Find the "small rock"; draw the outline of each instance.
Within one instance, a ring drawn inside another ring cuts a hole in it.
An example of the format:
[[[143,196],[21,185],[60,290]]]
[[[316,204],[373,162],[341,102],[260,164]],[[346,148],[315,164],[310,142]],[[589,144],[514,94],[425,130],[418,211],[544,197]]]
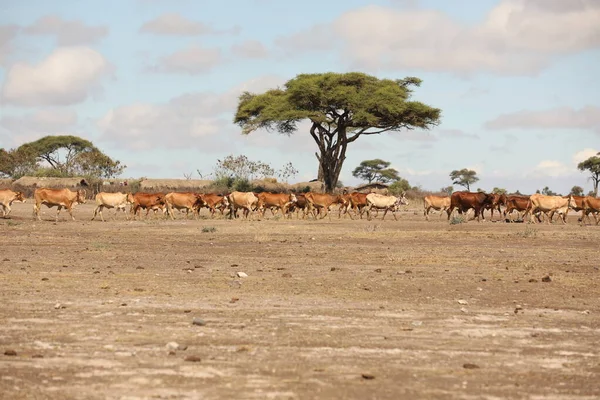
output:
[[[190,362],[200,362],[201,360],[202,359],[198,356],[192,355],[188,356],[183,360]]]
[[[550,282],[553,280],[549,277],[551,276],[546,275],[548,276],[544,276],[542,279],[542,282]]]
[[[233,297],[235,298],[231,298],[229,302],[231,303],[235,303],[240,300],[239,299],[239,298]]]
[[[470,363],[465,363],[464,365],[463,363],[463,368],[468,369],[477,369],[481,368],[476,364]]]
[[[182,312],[186,313],[191,313],[192,310],[188,309],[187,309]]]
[[[336,267],[332,267],[331,266],[330,271],[336,271],[337,270]]]
[[[55,309],[59,309],[63,306],[59,303],[56,303],[54,306]]]
[[[287,278],[293,277],[292,276],[292,274],[290,273],[284,273],[283,272],[282,277]]]
[[[241,286],[241,282],[238,280],[233,280],[229,282],[229,286],[233,288],[240,288]]]
[[[10,259],[6,258],[4,258],[3,261],[6,262],[10,261]]]
[[[589,315],[590,313],[590,311],[589,310],[585,310],[580,313],[582,314]]]
[[[424,323],[421,321],[413,321],[412,324],[414,326],[420,326]]]
[[[382,272],[382,269],[380,268],[378,268],[374,270],[375,272],[380,273]]]
[[[170,342],[166,344],[166,348],[169,350],[177,350],[179,348],[179,344],[176,342]]]
[[[32,358],[44,358],[44,356],[40,354],[34,354],[33,353]]]
[[[240,265],[236,264],[232,264],[229,266],[233,267],[237,267]]]
[[[527,281],[530,283],[534,283],[538,282],[538,280],[533,278],[532,278]]]
[[[121,303],[121,306],[127,306],[127,303]]]
[[[460,311],[464,313],[468,313],[468,311],[465,307],[461,307],[463,308],[460,308]]]
[[[40,280],[44,281],[48,281],[50,279],[46,277],[45,277]]]
[[[461,299],[457,301],[459,302],[458,303],[462,305],[466,305],[469,303],[465,300]]]
[[[412,272],[412,270],[406,270],[405,273],[407,274],[411,274]]]
[[[10,349],[9,350],[5,350],[4,355],[9,356],[16,356],[17,354],[18,353],[14,350]]]
[[[201,326],[205,326],[206,324],[206,323],[203,319],[199,318],[194,318],[192,324],[194,325]]]
[[[145,269],[145,268],[141,266],[137,266],[139,267],[136,267],[136,269],[140,270]]]
[[[240,271],[241,272],[237,272],[236,275],[241,278],[245,278],[249,276],[245,273]]]
[[[176,354],[176,352],[171,350],[172,351],[169,351],[168,355],[171,356],[177,355]]]
[[[371,374],[365,373],[364,373],[360,376],[364,379],[367,380],[371,380],[375,379],[375,376]]]
[[[524,308],[520,305],[516,305],[515,308],[515,310],[521,310]]]

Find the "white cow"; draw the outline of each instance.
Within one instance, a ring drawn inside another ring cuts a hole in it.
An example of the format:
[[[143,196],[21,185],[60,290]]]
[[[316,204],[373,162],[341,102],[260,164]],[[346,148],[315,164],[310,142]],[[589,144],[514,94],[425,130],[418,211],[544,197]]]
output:
[[[93,221],[99,211],[101,219],[104,223],[103,215],[102,212],[103,208],[116,208],[115,217],[119,210],[122,210],[126,216],[127,221],[129,219],[125,208],[127,204],[133,204],[134,199],[131,193],[126,194],[118,192],[116,193],[101,192],[96,195],[95,199],[97,206],[94,211],[94,215],[92,218]]]
[[[2,209],[4,219],[7,218],[11,211],[11,206],[14,201],[26,203],[26,199],[24,193],[20,192],[15,192],[9,189],[0,190],[0,206]]]
[[[370,220],[371,218],[370,213],[373,208],[377,210],[381,209],[385,210],[382,219],[383,221],[388,211],[391,211],[396,221],[397,220],[396,213],[400,205],[408,205],[409,203],[403,193],[400,197],[392,196],[387,196],[375,193],[371,193],[366,196],[367,204],[366,208],[367,210],[367,219]]]

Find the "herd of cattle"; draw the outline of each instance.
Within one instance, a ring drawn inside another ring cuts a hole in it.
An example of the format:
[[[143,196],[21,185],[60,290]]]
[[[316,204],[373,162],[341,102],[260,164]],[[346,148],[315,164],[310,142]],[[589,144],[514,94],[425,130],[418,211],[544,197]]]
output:
[[[382,220],[389,211],[397,221],[396,213],[402,205],[410,204],[405,196],[388,196],[375,193],[363,193],[357,192],[335,195],[311,192],[302,194],[296,193],[287,194],[266,192],[258,193],[237,191],[224,195],[186,192],[156,193],[115,193],[101,192],[95,196],[96,206],[92,220],[99,214],[102,221],[104,220],[102,212],[104,208],[122,210],[128,220],[130,212],[135,220],[142,210],[146,210],[146,218],[151,210],[155,213],[160,211],[174,220],[176,210],[193,214],[196,219],[202,208],[207,208],[213,218],[217,210],[230,218],[237,218],[239,210],[243,210],[243,215],[246,219],[256,214],[264,216],[268,208],[274,216],[278,212],[290,218],[295,212],[297,218],[305,218],[310,215],[315,219],[327,217],[335,204],[338,208],[338,218],[347,214],[353,219],[366,213],[370,221],[372,211],[384,210]],[[424,216],[429,221],[429,213],[432,209],[440,211],[440,216],[446,211],[449,221],[455,209],[462,214],[474,209],[474,218],[485,219],[483,211],[490,209],[492,221],[495,209],[505,220],[512,221],[513,212],[517,211],[521,220],[525,221],[528,214],[531,222],[542,222],[542,217],[546,216],[549,223],[556,213],[565,224],[569,209],[582,212],[580,221],[585,222],[585,217],[591,222],[589,215],[593,215],[597,226],[600,222],[600,199],[589,196],[550,196],[535,194],[530,196],[461,192],[456,192],[448,197],[429,195],[424,197]],[[86,190],[78,190],[41,188],[34,191],[33,217],[41,220],[40,211],[42,203],[48,207],[57,207],[56,221],[62,208],[67,210],[74,221],[72,211],[74,205],[86,202]],[[26,198],[23,193],[5,189],[0,191],[0,204],[5,218],[11,211],[11,205],[14,201],[25,202]],[[125,210],[129,204],[130,211]]]

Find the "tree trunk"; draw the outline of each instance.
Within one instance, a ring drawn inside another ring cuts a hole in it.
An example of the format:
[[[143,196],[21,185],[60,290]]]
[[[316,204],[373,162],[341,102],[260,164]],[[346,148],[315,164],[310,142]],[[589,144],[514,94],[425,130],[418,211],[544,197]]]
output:
[[[316,123],[313,123],[310,133],[319,147],[319,152],[315,154],[319,162],[319,176],[322,172],[322,177],[324,184],[326,193],[332,193],[336,187],[344,160],[347,146],[347,139],[345,129],[338,126],[337,133],[331,133],[326,130]]]

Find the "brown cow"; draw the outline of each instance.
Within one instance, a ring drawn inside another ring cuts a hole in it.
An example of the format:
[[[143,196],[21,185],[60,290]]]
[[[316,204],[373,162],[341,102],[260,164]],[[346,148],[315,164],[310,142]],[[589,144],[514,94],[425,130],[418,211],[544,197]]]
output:
[[[529,207],[530,203],[530,196],[526,195],[508,195],[506,202],[506,207],[504,211],[504,217],[508,216],[510,222],[514,222],[512,218],[512,212],[516,210],[519,215],[518,219],[523,220]],[[520,212],[524,212],[521,216]]]
[[[555,213],[562,215],[563,224],[567,224],[567,217],[569,208],[574,208],[577,206],[571,194],[565,198],[561,196],[548,196],[540,194],[535,194],[530,196],[530,205],[527,211],[530,215],[531,222],[535,222],[533,217],[535,213],[539,211],[548,214],[549,212],[549,220],[546,222],[550,223]]]
[[[344,199],[339,195],[334,195],[318,193],[309,192],[304,195],[311,209],[314,209],[318,211],[315,215],[315,219],[321,214],[321,210],[324,210],[325,213],[322,215],[321,219],[325,218],[329,214],[330,208],[333,204],[337,204],[344,205]]]
[[[0,192],[0,205],[2,208],[4,218],[7,218],[11,211],[11,206],[14,201],[25,203],[26,201],[25,195],[21,192],[15,192],[9,189],[2,189]]]
[[[225,196],[213,193],[208,193],[206,194],[197,194],[197,200],[195,206],[199,214],[200,208],[205,207],[209,209],[211,213],[211,218],[214,218],[215,213],[218,207],[220,210],[222,216],[224,209],[229,208],[229,204],[227,196]]]
[[[50,208],[57,206],[57,211],[55,219],[57,223],[59,214],[62,208],[67,209],[73,221],[76,220],[75,219],[72,213],[72,207],[78,203],[86,203],[86,191],[82,189],[75,192],[65,188],[61,189],[40,188],[35,190],[34,195],[35,202],[33,206],[34,219],[37,215],[37,219],[41,221],[40,210],[42,204],[44,204]]]
[[[583,200],[583,207],[581,220],[584,224],[584,215],[591,221],[588,214],[592,213],[596,222],[597,226],[600,222],[600,199],[592,196],[586,196]]]
[[[118,192],[116,193],[101,192],[96,195],[95,199],[97,206],[94,211],[94,215],[91,220],[94,220],[98,212],[100,213],[101,219],[104,222],[102,211],[103,211],[103,208],[116,208],[115,217],[119,210],[122,210],[126,216],[127,221],[129,217],[125,211],[126,204],[132,204],[134,200],[133,199],[133,195],[130,193],[126,194]]]
[[[429,220],[428,215],[430,210],[432,209],[440,211],[440,219],[443,214],[443,212],[448,210],[450,207],[450,196],[444,196],[428,195],[424,197],[424,215],[427,221]]]
[[[502,212],[500,206],[505,206],[506,208],[507,197],[505,194],[501,194],[494,193],[490,194],[492,198],[491,204],[487,204],[484,208],[485,209],[490,209],[491,211],[491,215],[490,220],[494,221],[493,220],[494,210],[497,210],[499,215]]]
[[[132,213],[134,218],[137,216],[140,209],[146,209],[146,218],[150,210],[154,210],[156,214],[157,209],[163,209],[165,206],[165,193],[150,193],[138,192],[133,195],[133,204],[131,208]]]
[[[171,192],[165,195],[165,202],[168,214],[173,221],[174,219],[174,209],[186,211],[186,216],[189,215],[189,211],[192,211],[192,213],[197,220],[198,216],[198,209],[195,205],[198,198],[198,194],[191,192]]]
[[[296,201],[296,202],[291,205],[289,209],[290,214],[296,212],[297,218],[298,220],[299,218],[299,213],[301,209],[303,213],[303,219],[305,218],[310,208],[310,204],[308,203],[306,199],[305,194],[299,193],[295,193]]]
[[[263,219],[267,208],[281,210],[282,216],[285,216],[287,214],[289,207],[297,201],[295,194],[284,194],[278,193],[262,192],[257,195],[258,201],[257,208],[260,213],[262,210],[262,215]]]
[[[232,218],[237,217],[237,209],[243,209],[244,218],[248,219],[248,217],[258,202],[258,199],[254,193],[250,192],[239,192],[235,191],[228,195],[229,209],[230,207],[229,217]]]
[[[485,220],[483,213],[484,208],[493,201],[493,196],[483,192],[472,192],[460,191],[452,193],[451,198],[451,204],[448,213],[448,219],[449,221],[454,209],[458,209],[459,214],[465,213],[472,208],[475,213],[474,218],[477,217],[479,223],[481,219]]]

